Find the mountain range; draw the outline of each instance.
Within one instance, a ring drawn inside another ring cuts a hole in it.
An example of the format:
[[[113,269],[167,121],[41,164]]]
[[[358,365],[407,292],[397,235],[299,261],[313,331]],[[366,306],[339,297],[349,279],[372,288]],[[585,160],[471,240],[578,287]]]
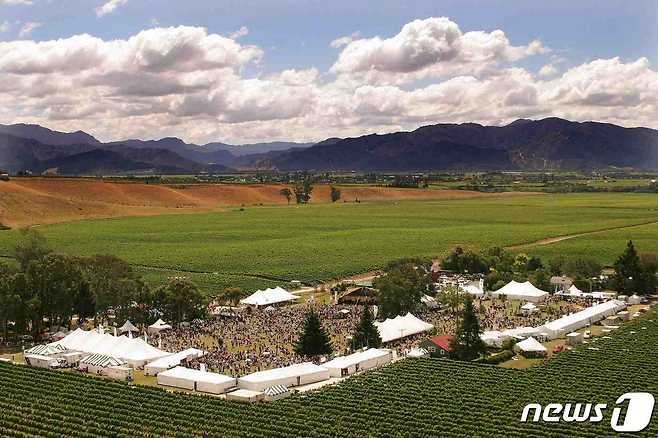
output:
[[[399,132],[381,135],[373,134],[350,138],[332,138],[316,143],[275,142],[244,145],[233,145],[217,142],[200,145],[188,143],[174,136],[151,141],[133,139],[104,143],[82,131],[67,133],[55,131],[36,125],[0,125],[0,168],[12,172],[27,170],[38,172],[56,169],[59,174],[69,175],[122,173],[129,172],[178,173],[223,172],[231,170],[267,169],[285,171],[306,170],[331,171],[519,170],[585,170],[615,168],[658,170],[658,131],[647,128],[626,128],[612,124],[593,122],[574,122],[557,118],[547,118],[540,120],[521,119],[504,126],[485,126],[473,123],[428,125],[409,132]]]

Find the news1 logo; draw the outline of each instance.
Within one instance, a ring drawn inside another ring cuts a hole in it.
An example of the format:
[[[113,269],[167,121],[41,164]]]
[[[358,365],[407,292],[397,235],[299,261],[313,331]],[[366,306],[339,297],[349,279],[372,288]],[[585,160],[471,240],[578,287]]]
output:
[[[580,403],[570,404],[551,403],[545,406],[532,402],[524,407],[521,417],[521,422],[545,422],[549,423],[568,422],[589,422],[594,423],[601,422],[604,418],[604,414],[607,408],[607,404]],[[655,400],[652,394],[643,392],[634,392],[622,395],[616,401],[612,413],[610,424],[612,429],[617,432],[641,432],[650,424],[654,408]]]

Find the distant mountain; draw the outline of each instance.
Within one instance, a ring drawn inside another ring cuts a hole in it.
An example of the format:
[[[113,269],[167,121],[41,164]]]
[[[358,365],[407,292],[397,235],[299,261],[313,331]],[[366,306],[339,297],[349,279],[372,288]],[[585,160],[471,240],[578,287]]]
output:
[[[321,142],[309,148],[287,152],[272,159],[272,167],[281,170],[433,170],[554,170],[595,169],[615,167],[628,167],[640,169],[658,169],[658,131],[646,128],[625,128],[611,124],[592,122],[579,123],[557,118],[549,118],[536,121],[522,119],[505,126],[484,126],[472,123],[458,124],[441,124],[422,127],[412,132],[403,132],[381,135],[374,134],[351,138]]]
[[[55,131],[49,129],[38,125],[30,124],[24,124],[4,125],[0,124],[0,133],[9,134],[18,137],[35,140],[43,144],[52,145],[86,144],[93,145],[101,143],[96,138],[82,131],[78,131],[70,133]]]
[[[225,150],[238,157],[254,154],[261,154],[271,152],[278,152],[293,149],[303,149],[314,145],[315,143],[278,142],[268,142],[266,143],[261,143],[237,145],[229,145],[221,143],[210,143],[205,145],[206,147],[215,148],[218,150]]]

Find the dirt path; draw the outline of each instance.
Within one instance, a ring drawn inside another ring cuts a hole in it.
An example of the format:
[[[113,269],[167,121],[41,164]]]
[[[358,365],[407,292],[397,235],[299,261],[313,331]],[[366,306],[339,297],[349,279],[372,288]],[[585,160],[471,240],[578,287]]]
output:
[[[618,230],[658,224],[658,221],[650,221],[643,223],[614,227],[578,233],[559,236],[546,238],[531,242],[508,246],[504,248],[513,251],[532,247],[548,245],[571,239],[584,236]]]

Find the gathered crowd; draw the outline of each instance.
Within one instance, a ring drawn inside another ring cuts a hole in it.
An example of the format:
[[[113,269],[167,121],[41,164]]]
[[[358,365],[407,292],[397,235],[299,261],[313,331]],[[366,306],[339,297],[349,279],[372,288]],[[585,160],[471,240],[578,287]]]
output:
[[[167,351],[178,351],[192,347],[202,349],[208,354],[189,365],[198,369],[201,363],[205,363],[208,370],[231,375],[242,375],[266,369],[281,367],[305,361],[294,352],[294,345],[300,334],[308,310],[312,305],[323,326],[331,338],[335,354],[347,354],[350,349],[350,340],[363,312],[363,306],[345,305],[311,304],[307,303],[266,309],[243,309],[232,314],[194,323],[188,327],[174,329],[162,333],[160,338],[151,339]],[[591,304],[585,300],[562,301],[554,295],[538,306],[538,310],[532,314],[523,314],[520,309],[521,303],[501,300],[476,299],[475,303],[482,330],[500,330],[518,327],[537,326],[567,314],[581,310]],[[415,314],[421,319],[434,325],[433,335],[455,335],[459,322],[458,316],[447,308],[441,309],[425,309]],[[388,343],[385,347],[395,349],[401,354],[405,354],[429,334],[423,333]]]

